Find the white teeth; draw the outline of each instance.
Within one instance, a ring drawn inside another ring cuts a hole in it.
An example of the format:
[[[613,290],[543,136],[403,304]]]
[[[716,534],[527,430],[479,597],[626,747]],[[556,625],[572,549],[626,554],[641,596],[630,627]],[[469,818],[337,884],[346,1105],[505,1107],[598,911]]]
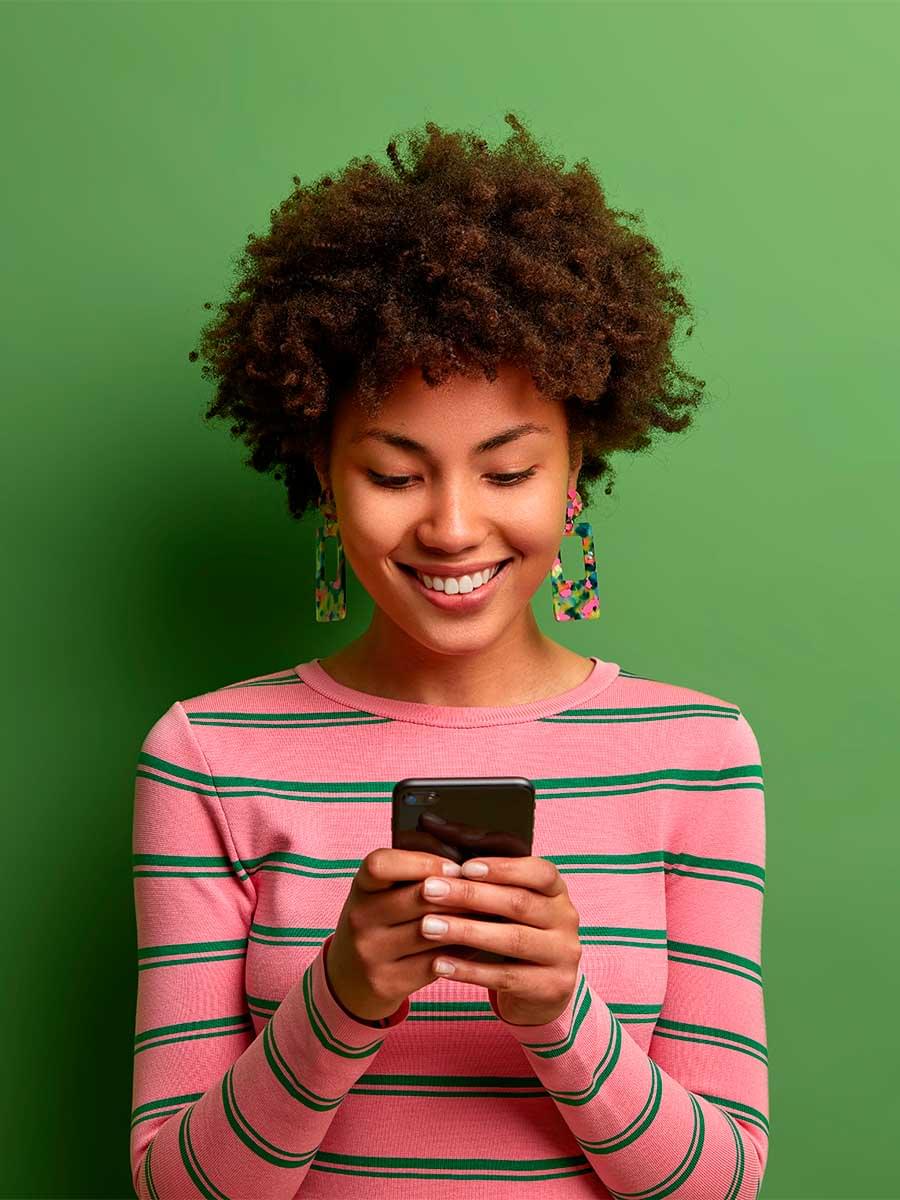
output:
[[[430,589],[444,592],[449,595],[468,593],[480,587],[496,574],[502,564],[497,564],[492,568],[459,577],[433,577],[415,572],[416,576]]]

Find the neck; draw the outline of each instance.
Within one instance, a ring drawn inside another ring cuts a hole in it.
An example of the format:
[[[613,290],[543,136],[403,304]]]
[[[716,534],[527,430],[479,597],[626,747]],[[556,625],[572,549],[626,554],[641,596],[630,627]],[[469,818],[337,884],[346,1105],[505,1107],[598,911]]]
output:
[[[493,707],[525,703],[567,691],[585,679],[591,667],[590,660],[559,645],[542,633],[529,606],[518,623],[506,629],[496,641],[472,652],[461,639],[458,649],[436,650],[414,639],[377,609],[368,628],[359,638],[320,663],[335,680],[361,691],[393,699],[442,706]]]

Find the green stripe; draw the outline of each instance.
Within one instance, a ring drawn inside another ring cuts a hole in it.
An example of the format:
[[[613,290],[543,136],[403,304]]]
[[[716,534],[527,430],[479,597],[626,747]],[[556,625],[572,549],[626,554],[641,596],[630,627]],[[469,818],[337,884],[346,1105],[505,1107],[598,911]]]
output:
[[[334,710],[299,712],[250,712],[238,710],[195,710],[185,713],[191,726],[220,726],[240,728],[315,728],[361,724],[393,723],[400,718],[377,714],[361,708],[345,708]],[[647,723],[660,720],[703,718],[740,719],[740,707],[697,701],[666,705],[566,709],[535,720],[542,723],[576,723],[595,724],[618,723]]]
[[[229,1123],[237,1138],[262,1160],[276,1166],[292,1169],[307,1165],[316,1154],[317,1147],[301,1152],[292,1152],[277,1146],[268,1140],[251,1125],[237,1104],[233,1082],[234,1067],[232,1066],[224,1075],[221,1088],[223,1107]]]
[[[167,1097],[143,1103],[133,1110],[131,1116],[131,1128],[147,1120],[156,1120],[160,1115],[165,1116],[177,1111],[187,1103],[201,1099],[203,1092],[193,1093]]]
[[[298,1077],[280,1048],[276,1036],[276,1021],[270,1019],[264,1029],[262,1037],[264,1050],[267,1062],[274,1077],[287,1094],[310,1109],[316,1111],[329,1111],[337,1107],[343,1098],[344,1093],[334,1097],[327,1097],[314,1092]]]
[[[212,1037],[227,1036],[247,1032],[253,1034],[252,1020],[247,1012],[239,1015],[188,1022],[152,1028],[137,1034],[134,1039],[135,1054],[149,1048]]]
[[[246,957],[247,938],[211,942],[181,943],[157,946],[137,947],[138,971],[165,967],[179,966],[210,962],[217,962]],[[154,959],[166,961],[141,962],[142,959]]]
[[[657,1022],[653,1036],[677,1041],[711,1045],[745,1054],[768,1066],[767,1047],[762,1043],[732,1030],[660,1018]]]
[[[233,861],[224,856],[212,856],[157,854],[133,854],[133,878],[161,878],[182,876],[188,878],[209,878],[236,877],[242,882],[249,882],[249,878],[240,861]]]
[[[662,1099],[662,1073],[657,1063],[650,1058],[650,1082],[648,1094],[643,1106],[629,1123],[608,1138],[594,1141],[576,1137],[578,1144],[587,1152],[595,1155],[602,1156],[619,1151],[631,1144],[644,1134],[652,1125],[658,1113]]]
[[[225,1193],[216,1187],[200,1165],[196,1157],[190,1137],[190,1122],[194,1108],[193,1104],[186,1109],[179,1127],[179,1145],[182,1161],[188,1174],[202,1196],[209,1200],[231,1200]]]
[[[303,978],[303,994],[308,1019],[313,1032],[323,1046],[334,1054],[347,1058],[364,1058],[373,1056],[384,1042],[383,1036],[359,1047],[354,1046],[339,1039],[328,1026],[315,1000],[312,974],[314,963],[311,963],[305,972]]]
[[[158,1193],[152,1177],[151,1157],[155,1142],[155,1136],[148,1145],[144,1160],[144,1173],[146,1188],[149,1196],[154,1200],[158,1200]]]
[[[563,1037],[551,1042],[521,1043],[524,1048],[529,1050],[539,1058],[553,1058],[562,1055],[571,1048],[592,1004],[592,995],[584,973],[580,972],[579,979],[571,1006],[572,1012],[568,1031]]]
[[[729,964],[748,976],[755,976],[754,983],[761,980],[761,965],[753,960],[715,947],[667,940],[665,930],[643,930],[626,927],[579,926],[579,939],[584,945],[603,944],[632,947],[636,949],[666,949],[673,961],[690,962],[702,967],[717,968],[724,964]],[[316,927],[260,925],[253,921],[250,927],[250,940],[259,945],[286,946],[320,946],[335,929],[331,927]],[[258,932],[263,936],[254,936]]]
[[[592,1169],[583,1155],[578,1155],[541,1159],[412,1157],[339,1154],[320,1150],[310,1169],[335,1174],[382,1178],[510,1181],[533,1183],[590,1174]]]
[[[693,1093],[722,1109],[729,1109],[744,1122],[755,1125],[764,1131],[768,1138],[769,1130],[769,1121],[764,1113],[741,1102],[728,1098],[700,1092]]]
[[[537,719],[540,723],[575,723],[596,724],[619,723],[647,723],[663,720],[685,719],[692,717],[733,720],[738,720],[742,714],[738,707],[695,702],[676,705],[612,707],[606,708],[571,708]]]
[[[764,892],[765,868],[748,861],[699,856],[663,850],[652,850],[625,854],[546,854],[541,857],[555,864],[561,874],[605,874],[628,875],[663,873],[737,884]],[[359,869],[362,859],[324,859],[287,851],[274,851],[230,864],[234,873],[245,881],[262,870],[314,878],[344,877],[352,878]],[[192,855],[133,855],[135,864],[149,869],[133,871],[134,877],[220,877],[233,873],[225,871],[189,870],[203,861],[220,864],[228,862],[225,858],[206,859]],[[157,871],[156,867],[177,868]]]
[[[311,719],[313,714],[272,714],[269,720],[265,719],[266,714],[195,714],[189,716],[189,724],[196,726],[219,726],[245,728],[253,727],[265,729],[307,727],[312,728],[354,725],[366,725],[391,722],[392,718],[369,714],[358,715],[359,710],[355,710],[350,715],[341,713],[315,714],[320,719]],[[255,718],[251,723],[245,719],[249,716]]]
[[[283,685],[287,684],[308,686],[299,677],[294,670],[290,669],[286,671],[277,673],[268,678],[257,676],[215,689],[219,691],[232,690],[244,687],[261,687],[273,685]]]
[[[238,776],[207,776],[140,752],[139,761],[145,765],[157,767],[157,771],[136,770],[136,777],[195,794],[221,798],[268,797],[315,804],[392,802],[393,781],[280,781]],[[648,793],[658,790],[701,792],[752,789],[764,791],[761,764],[748,764],[714,770],[702,769],[692,770],[676,768],[618,775],[534,779],[536,801],[543,802],[558,799],[591,801],[601,797]],[[178,779],[193,780],[194,787]]]

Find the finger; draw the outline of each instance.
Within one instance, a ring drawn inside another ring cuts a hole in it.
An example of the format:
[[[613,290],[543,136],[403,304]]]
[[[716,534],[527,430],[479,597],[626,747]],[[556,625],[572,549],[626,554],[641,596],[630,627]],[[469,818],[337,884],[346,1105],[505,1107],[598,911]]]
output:
[[[442,896],[427,895],[425,888],[434,878],[430,877],[417,886],[417,892],[423,906],[437,906],[442,912],[452,907],[487,914],[496,914],[521,924],[544,929],[553,927],[556,923],[555,908],[552,898],[537,893],[531,889],[493,883],[479,882],[463,878],[434,880],[449,885],[446,894]]]
[[[420,934],[424,941],[471,947],[492,952],[518,960],[543,965],[550,965],[557,962],[559,954],[554,938],[548,931],[515,924],[473,920],[448,914],[430,913],[420,919]],[[446,925],[446,929],[430,931],[427,923],[440,920]]]
[[[473,984],[500,992],[535,992],[535,974],[543,974],[543,969],[534,965],[515,963],[481,963],[454,957],[452,947],[448,947],[448,952],[435,953],[431,966],[435,976]],[[438,969],[438,963],[448,965],[449,970]]]
[[[478,873],[478,878],[501,884],[527,888],[552,898],[566,892],[566,885],[556,866],[548,860],[538,856],[511,857],[505,858],[480,856],[476,859],[471,859],[462,865],[462,877],[474,875],[473,864],[483,864],[488,868],[486,873]]]
[[[438,876],[459,874],[460,865],[438,855],[422,851],[407,851],[390,847],[381,847],[367,853],[355,877],[355,884],[362,892],[376,892],[386,890],[397,882],[417,881],[431,874]]]

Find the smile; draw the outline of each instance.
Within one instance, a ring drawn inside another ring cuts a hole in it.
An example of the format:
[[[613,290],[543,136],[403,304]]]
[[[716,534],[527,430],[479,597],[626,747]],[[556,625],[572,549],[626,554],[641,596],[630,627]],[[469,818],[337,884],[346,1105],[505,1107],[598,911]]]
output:
[[[416,590],[436,606],[447,611],[468,611],[483,604],[496,592],[507,575],[511,559],[507,559],[493,568],[486,581],[477,586],[469,586],[463,591],[458,590],[458,580],[450,577],[429,577],[434,585],[435,579],[444,586],[444,590],[438,590],[433,586],[429,587],[413,569],[401,564],[397,564]],[[446,590],[448,584],[457,591]],[[471,577],[463,576],[463,580],[468,578],[471,584]]]

